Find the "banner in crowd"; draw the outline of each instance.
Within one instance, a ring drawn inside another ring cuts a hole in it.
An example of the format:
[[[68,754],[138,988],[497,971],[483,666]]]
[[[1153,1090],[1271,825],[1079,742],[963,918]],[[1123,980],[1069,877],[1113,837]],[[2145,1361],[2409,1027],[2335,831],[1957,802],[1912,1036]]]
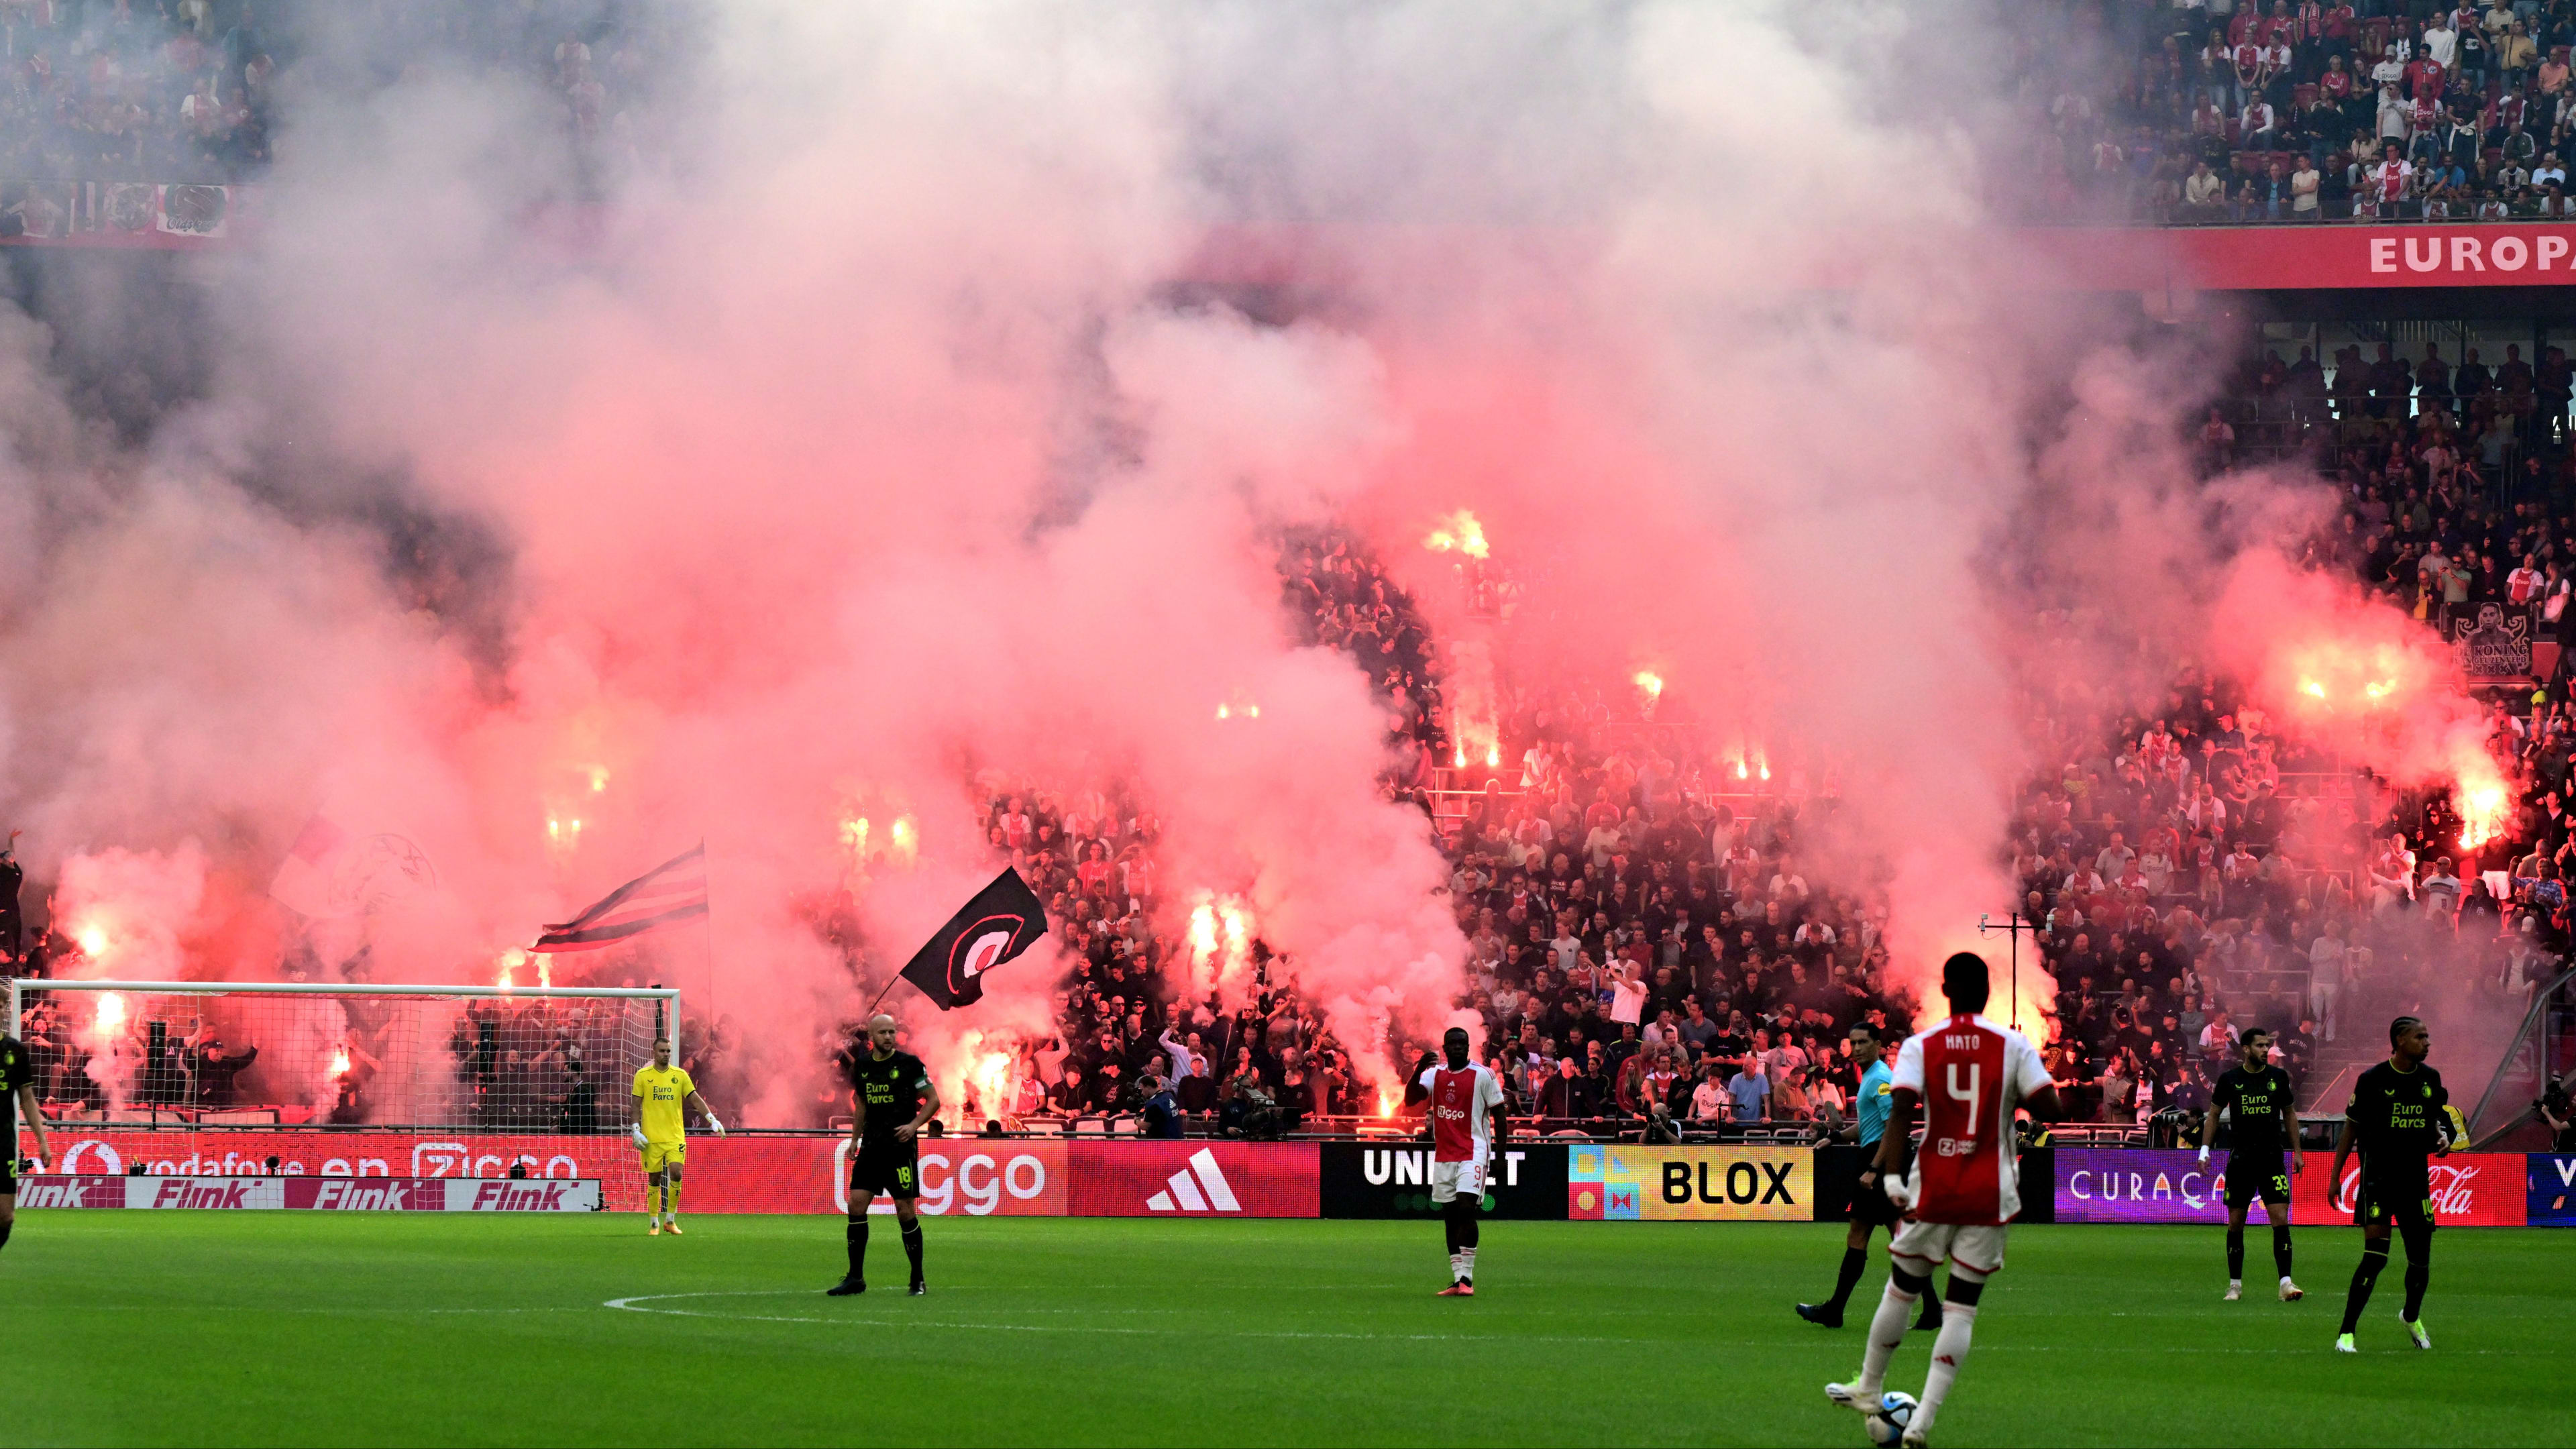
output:
[[[1569,1148],[1567,1217],[1577,1220],[1814,1220],[1814,1154],[1809,1148],[1764,1146],[1648,1146],[1579,1144]]]
[[[2576,224],[2549,222],[2443,226],[2438,223],[2361,224],[2216,227],[2030,228],[2018,232],[2016,253],[2050,265],[2030,268],[2041,284],[2104,290],[2164,291],[2170,288],[2201,291],[2546,286],[2564,285],[2576,271]]]
[[[2526,1154],[2457,1153],[2430,1159],[2428,1164],[2431,1195],[2439,1226],[2522,1226],[2526,1224]],[[2332,1153],[2308,1153],[2309,1171],[2293,1180],[2294,1219],[2304,1223],[2351,1223],[2360,1170],[2359,1157],[2348,1159],[2341,1181],[2332,1183]]]
[[[2054,1203],[2057,1222],[2225,1223],[2225,1152],[2215,1152],[2204,1166],[2195,1150],[2058,1148],[2054,1150]],[[2306,1166],[2321,1179],[2330,1166],[2330,1159],[2309,1152]],[[2249,1221],[2269,1221],[2259,1204],[2249,1209]],[[2025,1198],[2041,1184],[2025,1172]]]
[[[2576,1154],[2534,1153],[2526,1157],[2526,1221],[2530,1226],[2576,1227]]]
[[[2441,630],[2467,680],[2474,686],[2531,678],[2534,671],[2534,611],[2527,606],[2486,602],[2451,615]]]
[[[23,1208],[408,1211],[417,1212],[590,1212],[603,1207],[601,1184],[594,1180],[429,1178],[110,1176],[50,1176],[21,1179],[16,1205]]]
[[[1432,1147],[1420,1142],[1388,1143],[1333,1142],[1320,1144],[1320,1212],[1326,1218],[1386,1218],[1430,1216],[1442,1210],[1431,1199]],[[1506,1143],[1489,1157],[1489,1182],[1480,1207],[1484,1215],[1500,1219],[1564,1220],[1568,1206],[1567,1148],[1560,1143]]]
[[[198,248],[222,242],[236,229],[247,189],[219,184],[0,180],[0,244],[179,250]]]

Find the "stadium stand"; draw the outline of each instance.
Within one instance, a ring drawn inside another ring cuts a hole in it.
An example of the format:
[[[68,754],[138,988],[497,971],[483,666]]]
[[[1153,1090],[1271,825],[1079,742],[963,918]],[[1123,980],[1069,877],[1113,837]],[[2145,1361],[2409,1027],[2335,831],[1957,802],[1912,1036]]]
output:
[[[2576,9],[2563,0],[2473,4],[2251,0],[2244,4],[2109,0],[2099,5],[2025,7],[2024,41],[2013,50],[2009,90],[2028,149],[1999,169],[1999,187],[2032,220],[2145,222],[2185,225],[2358,221],[2500,221],[2567,217],[2566,161],[2576,156],[2576,91],[2569,82]]]

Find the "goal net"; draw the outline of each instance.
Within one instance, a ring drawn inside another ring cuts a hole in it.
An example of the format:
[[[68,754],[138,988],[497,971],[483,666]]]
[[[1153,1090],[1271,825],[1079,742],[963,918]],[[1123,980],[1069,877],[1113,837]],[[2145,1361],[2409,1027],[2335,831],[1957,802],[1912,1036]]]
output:
[[[654,1039],[678,1019],[678,992],[669,988],[534,988],[29,980],[11,982],[11,1021],[26,1047],[49,1118],[141,1123],[373,1125],[499,1132],[623,1132],[633,1119],[631,1073],[651,1060]]]

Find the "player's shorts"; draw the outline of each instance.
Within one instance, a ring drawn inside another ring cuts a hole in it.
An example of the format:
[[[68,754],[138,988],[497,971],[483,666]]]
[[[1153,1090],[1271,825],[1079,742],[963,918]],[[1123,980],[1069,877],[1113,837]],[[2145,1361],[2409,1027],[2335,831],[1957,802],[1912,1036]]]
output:
[[[0,1160],[0,1195],[14,1196],[18,1192],[17,1171],[17,1159],[13,1156]]]
[[[2290,1199],[2290,1183],[2285,1162],[2279,1154],[2249,1158],[2231,1155],[2227,1163],[2224,1201],[2231,1210],[2245,1208],[2258,1198],[2268,1207],[2287,1204]]]
[[[1954,1268],[1990,1276],[2004,1265],[2007,1228],[2001,1225],[1978,1225],[1935,1223],[1909,1220],[1899,1224],[1889,1248],[1893,1256],[1920,1261],[1930,1266],[1950,1261]]]
[[[919,1197],[918,1144],[887,1141],[864,1141],[852,1161],[849,1186],[853,1192],[884,1193],[897,1201],[910,1201]]]
[[[1435,1161],[1432,1166],[1430,1195],[1434,1203],[1445,1205],[1462,1195],[1480,1202],[1487,1189],[1487,1164],[1482,1161]]]
[[[2366,1175],[2360,1179],[2355,1199],[2354,1222],[2363,1226],[2389,1224],[2401,1227],[2418,1226],[2428,1230],[2436,1225],[2437,1215],[2426,1183],[2402,1181],[2391,1183],[2374,1182]]]
[[[648,1174],[658,1171],[667,1166],[683,1166],[685,1158],[685,1146],[684,1142],[662,1143],[648,1142],[641,1150],[642,1170]]]
[[[1887,1227],[1892,1231],[1902,1223],[1902,1213],[1884,1192],[1884,1180],[1873,1184],[1865,1184],[1855,1179],[1848,1214],[1850,1222],[1870,1227]]]

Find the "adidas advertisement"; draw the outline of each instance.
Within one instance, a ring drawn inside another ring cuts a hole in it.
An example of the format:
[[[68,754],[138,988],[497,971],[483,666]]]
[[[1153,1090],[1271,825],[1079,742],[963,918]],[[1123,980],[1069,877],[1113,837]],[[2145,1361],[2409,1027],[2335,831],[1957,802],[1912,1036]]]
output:
[[[1070,1142],[1068,1210],[1072,1216],[1235,1217],[1315,1218],[1319,1213],[1317,1145],[1312,1143],[1251,1144],[1188,1138],[1176,1141]]]
[[[1328,1218],[1432,1217],[1440,1211],[1431,1200],[1432,1148],[1429,1142],[1321,1143],[1321,1214]],[[1481,1205],[1484,1216],[1501,1219],[1563,1220],[1567,1213],[1567,1149],[1559,1143],[1508,1141],[1489,1158],[1489,1183]]]

